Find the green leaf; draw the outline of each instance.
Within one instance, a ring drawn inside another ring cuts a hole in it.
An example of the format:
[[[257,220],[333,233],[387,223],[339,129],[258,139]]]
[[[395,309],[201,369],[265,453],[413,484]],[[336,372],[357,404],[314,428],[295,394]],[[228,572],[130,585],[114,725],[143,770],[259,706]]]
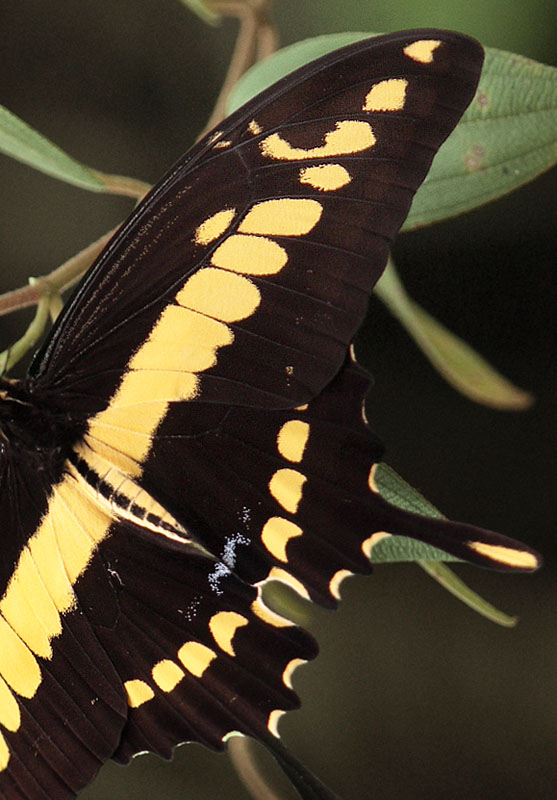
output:
[[[503,195],[532,179],[555,164],[557,157],[557,70],[512,54],[487,48],[485,62],[477,95],[459,124],[437,154],[427,179],[418,191],[403,229],[414,229],[462,213]],[[251,68],[236,85],[229,98],[229,111],[234,110],[268,86],[293,70],[326,53],[374,34],[368,33],[345,33],[317,37],[291,45]]]
[[[206,0],[179,0],[180,3],[188,8],[205,22],[209,24],[214,25],[218,23],[220,19],[220,15],[213,11],[205,1]]]
[[[416,490],[400,477],[394,470],[384,463],[380,463],[375,472],[375,479],[380,495],[390,503],[407,511],[425,516],[443,519],[443,515]],[[372,559],[373,563],[428,560],[433,561],[458,561],[459,559],[441,550],[410,538],[399,536],[389,536],[382,539],[375,544],[372,551]]]
[[[423,543],[405,537],[395,536],[388,536],[378,542],[372,549],[372,560],[374,564],[387,562],[414,561],[435,580],[448,591],[479,614],[500,625],[508,627],[514,626],[517,620],[496,608],[469,587],[442,562],[460,560],[453,556]],[[375,473],[375,481],[381,496],[392,504],[411,512],[436,518],[445,518],[436,508],[386,464],[380,462]]]
[[[415,228],[464,212],[493,200],[517,188],[553,166],[557,160],[557,69],[543,65],[514,54],[487,48],[485,61],[477,93],[458,126],[437,154],[425,182],[417,193],[403,229]]]
[[[90,170],[65,153],[59,148],[4,107],[0,105],[0,151],[49,175],[82,188],[94,191],[103,191],[104,185]]]
[[[518,619],[499,610],[466,585],[457,575],[444,564],[438,561],[420,561],[418,565],[444,588],[473,610],[495,623],[505,627],[514,627]]]
[[[471,400],[499,410],[518,411],[530,407],[534,401],[533,395],[515,386],[497,371],[469,345],[454,334],[411,299],[406,292],[395,269],[394,264],[390,258],[387,268],[375,288],[375,292],[406,329],[433,365],[451,385]]]

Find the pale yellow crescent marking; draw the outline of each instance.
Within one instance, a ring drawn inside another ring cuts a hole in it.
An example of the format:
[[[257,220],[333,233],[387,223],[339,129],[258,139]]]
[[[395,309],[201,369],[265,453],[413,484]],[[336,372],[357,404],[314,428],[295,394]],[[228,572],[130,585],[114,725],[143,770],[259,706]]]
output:
[[[261,296],[256,286],[246,277],[221,269],[211,267],[201,269],[190,278],[176,296],[176,300],[180,305],[214,318],[226,322],[235,322],[249,317],[258,307],[261,301]]]
[[[275,499],[284,509],[293,514],[297,511],[300,502],[302,497],[303,487],[307,480],[307,477],[296,470],[284,468],[276,471],[271,478],[269,482],[269,490],[271,494]]]
[[[492,545],[481,542],[468,542],[467,544],[470,549],[496,562],[513,567],[527,569],[536,569],[539,565],[538,559],[531,553],[510,548],[498,545]]]
[[[361,547],[362,551],[367,558],[370,559],[372,558],[372,550],[375,545],[380,541],[385,538],[391,535],[390,533],[386,532],[376,532],[362,542]]]
[[[152,676],[154,681],[161,690],[167,693],[172,691],[184,677],[184,672],[176,663],[168,659],[164,659],[155,664],[152,670]]]
[[[344,569],[336,572],[331,579],[329,583],[329,589],[332,596],[339,600],[341,599],[340,587],[343,581],[348,577],[352,576],[354,573],[346,569]]]
[[[418,40],[406,46],[403,51],[406,56],[420,63],[431,63],[434,58],[434,52],[441,44],[441,40]]]
[[[248,125],[248,129],[253,135],[257,135],[261,133],[262,131],[262,127],[255,119],[250,121]]]
[[[251,611],[260,619],[267,624],[277,628],[290,627],[294,624],[292,621],[273,611],[265,604],[261,597],[258,597],[250,606]]]
[[[379,464],[374,463],[371,468],[368,477],[368,486],[371,491],[379,495],[379,491],[376,480],[376,472]]]
[[[149,701],[155,697],[154,692],[150,686],[142,680],[138,679],[135,679],[124,682],[124,687],[127,697],[128,706],[132,708],[136,708]]]
[[[263,201],[253,206],[238,227],[239,232],[259,235],[298,236],[304,235],[310,232],[320,220],[323,209],[321,203],[311,198],[282,198]]]
[[[242,627],[248,624],[248,620],[240,614],[230,611],[222,611],[212,616],[209,622],[209,628],[214,639],[220,648],[231,656],[235,656],[235,651],[233,645],[233,639],[238,628]]]
[[[290,661],[283,672],[282,678],[283,682],[288,688],[292,688],[292,677],[295,670],[300,666],[307,663],[305,659],[296,658]]]
[[[346,168],[339,164],[323,164],[300,169],[300,183],[309,185],[318,190],[326,192],[334,191],[348,184],[352,179]]]
[[[295,407],[295,410],[298,411],[302,412],[307,410],[308,408],[308,404],[306,403],[307,404],[303,404],[297,407]]]
[[[326,144],[307,149],[293,146],[283,138],[278,132],[267,137],[260,142],[261,151],[264,156],[279,160],[299,160],[311,158],[322,158],[361,152],[370,148],[375,144],[376,140],[371,126],[368,122],[355,120],[338,121],[334,129],[325,134],[324,140]]]
[[[279,738],[278,728],[278,724],[281,718],[286,712],[280,709],[274,709],[270,714],[268,718],[267,727],[270,732],[276,737]]]
[[[307,590],[300,580],[297,579],[285,570],[278,567],[272,567],[265,579],[261,583],[273,580],[283,583],[291,588],[302,597],[309,600],[310,596]]]
[[[9,764],[10,754],[8,746],[2,734],[0,732],[0,771],[5,770]]]
[[[272,517],[264,524],[261,534],[261,538],[265,547],[276,559],[286,563],[287,561],[286,546],[291,539],[301,536],[303,533],[302,529],[294,523],[281,517]]]
[[[283,424],[279,431],[277,438],[277,448],[280,455],[287,460],[296,463],[301,462],[308,441],[310,430],[309,424],[300,420],[290,420]]]
[[[206,245],[214,241],[218,238],[227,230],[234,218],[236,212],[235,209],[223,209],[208,218],[196,228],[193,238],[196,244],[202,245]]]
[[[225,270],[252,275],[272,275],[278,273],[288,261],[288,254],[282,246],[270,239],[260,236],[237,234],[228,237],[220,244],[211,257],[211,263],[215,266]]]
[[[218,656],[213,650],[203,644],[193,641],[184,643],[178,652],[178,658],[188,672],[199,678],[202,676],[211,663]]]
[[[21,718],[19,705],[11,690],[3,679],[0,677],[0,724],[9,731],[14,732],[19,729],[21,722]]]
[[[395,78],[382,81],[374,85],[370,90],[365,99],[362,110],[369,112],[378,111],[399,111],[404,107],[407,87],[409,82],[405,79],[393,79]]]
[[[214,149],[224,149],[230,147],[232,141],[228,140],[219,140],[221,141],[217,141],[214,145]]]

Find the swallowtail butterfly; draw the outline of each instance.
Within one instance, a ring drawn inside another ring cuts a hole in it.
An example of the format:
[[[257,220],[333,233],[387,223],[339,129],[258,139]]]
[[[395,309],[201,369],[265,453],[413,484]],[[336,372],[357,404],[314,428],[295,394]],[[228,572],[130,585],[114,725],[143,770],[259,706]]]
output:
[[[313,638],[264,605],[260,589],[268,579],[280,579],[318,604],[335,607],[344,577],[369,571],[372,546],[386,534],[411,536],[476,564],[506,570],[534,570],[538,558],[529,548],[495,533],[463,524],[419,517],[388,504],[377,491],[374,473],[382,452],[361,415],[368,377],[350,355],[350,344],[363,319],[371,290],[382,272],[391,243],[436,152],[473,97],[483,61],[478,43],[453,33],[425,29],[384,36],[354,44],[307,65],[260,94],[189,151],[131,215],[84,278],[22,380],[0,379],[0,514],[3,532],[0,559],[0,797],[4,800],[69,800],[90,782],[106,759],[126,762],[142,750],[169,757],[176,744],[190,740],[221,750],[232,731],[271,741],[280,715],[300,703],[290,684],[293,668],[317,654]]]

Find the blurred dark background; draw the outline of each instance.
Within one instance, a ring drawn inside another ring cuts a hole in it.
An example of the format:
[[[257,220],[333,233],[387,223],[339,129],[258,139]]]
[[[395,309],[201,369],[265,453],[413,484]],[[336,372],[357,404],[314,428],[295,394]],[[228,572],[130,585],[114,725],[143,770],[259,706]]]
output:
[[[546,569],[532,577],[504,577],[461,566],[458,573],[497,605],[521,617],[517,629],[504,630],[470,612],[412,565],[382,566],[372,578],[344,583],[344,604],[334,616],[315,610],[307,621],[322,645],[320,658],[295,676],[304,707],[284,720],[281,731],[288,747],[347,800],[366,798],[422,800],[513,800],[554,798],[557,781],[557,645],[555,641],[555,511],[556,387],[555,171],[506,198],[456,220],[399,238],[395,253],[404,280],[415,299],[473,345],[515,383],[534,392],[539,401],[523,414],[498,413],[473,404],[448,387],[375,298],[361,336],[360,354],[377,381],[367,403],[369,420],[388,445],[388,462],[448,515],[523,538],[546,554]],[[0,102],[85,164],[154,182],[194,140],[211,111],[234,40],[234,23],[208,28],[175,0],[64,0],[1,0]],[[476,36],[484,43],[554,64],[554,3],[550,0],[469,1],[364,3],[357,0],[276,0],[276,16],[283,45],[315,34],[342,30],[385,31],[418,26],[450,27]],[[131,202],[77,190],[2,157],[0,172],[0,291],[23,285],[29,275],[44,274],[121,220],[131,209]],[[179,749],[171,766],[151,756],[137,759],[128,770],[107,764],[83,800],[203,800],[218,796],[247,799],[226,758],[191,745]],[[0,340],[5,344],[22,330],[26,316],[0,319]]]

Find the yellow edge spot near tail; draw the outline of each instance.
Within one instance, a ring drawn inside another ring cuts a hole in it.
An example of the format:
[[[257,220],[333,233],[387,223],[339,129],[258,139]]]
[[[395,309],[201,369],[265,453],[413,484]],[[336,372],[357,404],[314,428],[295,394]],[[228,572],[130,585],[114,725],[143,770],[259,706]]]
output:
[[[267,727],[268,729],[275,737],[280,738],[278,731],[278,724],[281,718],[286,712],[280,709],[274,709],[270,714],[268,718]]]
[[[164,659],[155,664],[152,670],[152,676],[154,681],[161,690],[168,693],[172,691],[184,677],[184,672],[176,663],[168,659]]]
[[[309,424],[304,421],[298,420],[290,420],[282,425],[277,436],[277,449],[281,456],[287,460],[296,463],[301,462],[309,436],[310,430]]]
[[[467,542],[469,547],[476,552],[490,559],[495,562],[513,567],[525,569],[535,569],[539,566],[539,562],[535,555],[529,552],[517,550],[499,545],[492,545],[481,542]]]
[[[300,666],[308,662],[304,659],[296,658],[289,662],[283,672],[282,677],[283,682],[288,688],[292,688],[292,677],[295,670]]]
[[[300,160],[308,158],[321,158],[359,152],[369,149],[375,144],[376,140],[371,125],[367,122],[359,120],[347,120],[337,122],[334,129],[326,133],[324,137],[325,144],[308,149],[293,146],[279,134],[275,133],[267,137],[260,142],[261,151],[264,156],[278,160]]]
[[[398,79],[392,78],[380,82],[372,86],[365,99],[362,110],[369,112],[398,111],[404,107],[407,87],[409,82],[405,79]]]
[[[285,468],[276,471],[270,479],[268,487],[271,494],[275,499],[284,509],[293,514],[297,511],[300,502],[302,498],[303,487],[307,480],[306,476],[296,470]],[[286,560],[286,555],[284,558],[280,557],[280,560]],[[290,535],[301,535],[299,533]]]
[[[277,567],[272,567],[264,581],[276,580],[290,587],[298,594],[302,597],[309,600],[310,596],[307,590],[300,580],[294,577],[284,569]]]
[[[220,648],[231,656],[235,656],[235,651],[232,642],[237,629],[248,624],[248,620],[240,614],[230,611],[222,611],[212,616],[209,622],[209,628],[214,639]]]
[[[262,235],[291,236],[300,236],[309,233],[320,220],[323,210],[321,203],[316,200],[308,198],[280,198],[260,202],[254,205],[239,225],[238,229],[239,233]]]
[[[286,563],[288,559],[286,552],[286,547],[290,539],[301,536],[303,533],[302,529],[294,523],[281,517],[272,517],[264,524],[261,534],[261,539],[267,551],[280,561]]]
[[[213,650],[203,644],[193,641],[184,643],[178,652],[178,657],[183,665],[190,673],[199,678],[202,676],[211,663],[218,655]]]
[[[196,244],[202,245],[206,245],[217,239],[225,232],[230,225],[236,213],[235,209],[223,209],[208,218],[196,228],[193,239]]]
[[[10,757],[10,752],[7,744],[4,738],[0,732],[0,771],[5,770],[8,765]]]
[[[367,558],[371,559],[373,547],[380,541],[386,537],[390,536],[391,534],[387,532],[376,532],[368,538],[362,542],[361,547],[362,551]]]
[[[441,40],[418,40],[406,46],[403,50],[405,55],[415,61],[422,63],[432,63],[434,56],[434,52],[441,43]]]
[[[336,572],[331,579],[329,583],[329,588],[331,595],[340,601],[341,596],[340,591],[340,587],[343,581],[348,577],[352,576],[354,573],[347,569],[343,569]]]
[[[152,688],[147,683],[139,679],[125,681],[124,686],[127,696],[128,707],[136,708],[156,697]]]
[[[322,164],[311,167],[307,167],[300,170],[299,180],[301,184],[307,184],[320,191],[334,191],[350,183],[352,179],[348,171],[341,164]]]
[[[250,606],[251,611],[260,619],[267,624],[277,628],[291,627],[295,624],[291,620],[271,610],[264,602],[260,596]]]
[[[21,723],[21,718],[19,705],[13,693],[5,681],[0,676],[0,724],[6,729],[13,732],[17,731]]]

